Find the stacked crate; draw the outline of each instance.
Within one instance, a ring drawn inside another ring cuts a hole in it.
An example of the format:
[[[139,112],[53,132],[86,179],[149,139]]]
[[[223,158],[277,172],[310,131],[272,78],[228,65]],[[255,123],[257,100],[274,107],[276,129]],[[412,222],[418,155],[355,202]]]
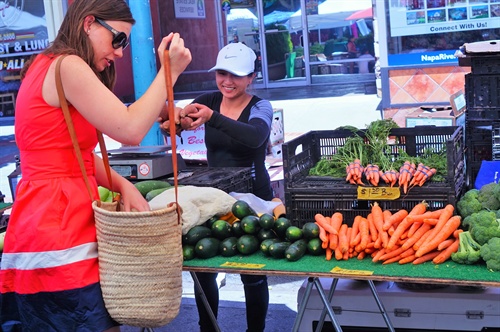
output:
[[[474,183],[483,160],[495,160],[500,158],[500,53],[494,52],[482,52],[484,53],[467,54],[465,59],[459,62],[461,66],[471,66],[471,72],[465,75],[466,121],[465,135],[466,139],[467,189],[474,188]]]
[[[406,194],[401,193],[400,199],[368,199],[358,195],[358,186],[350,184],[343,178],[309,175],[310,169],[316,165],[319,160],[334,155],[354,133],[346,129],[319,131],[311,131],[283,144],[283,161],[286,214],[295,226],[302,227],[304,223],[314,220],[315,214],[331,215],[335,212],[342,212],[346,224],[351,224],[357,214],[366,217],[371,210],[370,206],[376,201],[385,210],[395,212],[401,209],[410,210],[416,205],[424,200],[428,203],[430,209],[435,210],[443,207],[448,204],[455,204],[463,192],[465,178],[464,161],[465,157],[463,131],[463,127],[440,127],[437,131],[435,126],[421,126],[414,128],[396,128],[391,130],[389,136],[394,140],[390,145],[387,153],[395,158],[403,151],[409,155],[414,157],[422,155],[426,149],[434,149],[438,151],[445,147],[447,162],[447,174],[443,174],[445,181],[441,182],[430,181],[421,187],[414,187]],[[367,137],[364,130],[355,133],[362,137]],[[384,191],[387,187],[382,183],[379,190]]]

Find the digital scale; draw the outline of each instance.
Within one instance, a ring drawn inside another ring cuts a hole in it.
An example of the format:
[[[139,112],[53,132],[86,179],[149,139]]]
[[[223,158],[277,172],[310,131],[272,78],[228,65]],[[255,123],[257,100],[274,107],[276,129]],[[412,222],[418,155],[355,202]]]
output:
[[[171,150],[171,146],[164,145],[162,146],[144,146],[122,147],[118,149],[109,150],[108,153],[110,167],[123,177],[130,180],[147,180],[161,178],[173,174],[173,169],[172,154],[167,152]],[[181,155],[177,152],[177,161],[178,171],[185,169],[186,165]]]

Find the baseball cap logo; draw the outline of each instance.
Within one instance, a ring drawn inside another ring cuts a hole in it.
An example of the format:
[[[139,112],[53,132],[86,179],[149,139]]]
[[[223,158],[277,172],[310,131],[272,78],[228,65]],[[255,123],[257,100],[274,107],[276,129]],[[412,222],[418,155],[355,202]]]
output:
[[[225,59],[235,58],[238,56],[235,56],[225,55]]]

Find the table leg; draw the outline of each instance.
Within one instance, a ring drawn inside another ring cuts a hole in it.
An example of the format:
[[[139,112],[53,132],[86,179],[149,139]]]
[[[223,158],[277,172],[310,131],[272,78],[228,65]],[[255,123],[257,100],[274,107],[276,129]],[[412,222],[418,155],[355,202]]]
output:
[[[335,331],[339,332],[343,331],[335,316],[334,312],[326,295],[319,279],[320,278],[314,278],[314,283],[322,300],[325,307],[329,315],[333,325],[335,329]]]
[[[313,285],[313,278],[309,276],[307,285],[301,303],[298,304],[298,312],[293,324],[292,332],[297,332],[299,328],[310,296],[312,289]]]
[[[382,302],[379,298],[378,293],[376,289],[372,280],[368,280],[368,283],[370,287],[371,291],[376,302],[383,317],[384,321],[385,321],[388,328],[390,332],[395,332],[395,330]]]
[[[213,326],[217,332],[221,331],[216,318],[209,304],[205,294],[197,277],[195,272],[190,272],[190,273],[195,284],[195,290],[202,300],[205,308],[208,313],[213,324]]]
[[[327,311],[326,307],[324,307],[321,314],[318,324],[316,328],[316,332],[321,332],[326,317]],[[334,278],[330,287],[330,289],[328,297],[328,302],[331,303],[338,281],[338,278]]]

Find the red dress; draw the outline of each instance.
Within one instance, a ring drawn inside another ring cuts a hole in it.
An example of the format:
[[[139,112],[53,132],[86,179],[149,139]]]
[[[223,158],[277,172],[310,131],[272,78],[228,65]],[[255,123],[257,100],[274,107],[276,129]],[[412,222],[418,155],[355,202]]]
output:
[[[56,59],[40,54],[30,67],[18,93],[15,117],[15,137],[20,153],[22,177],[16,189],[16,198],[9,221],[1,263],[0,278],[1,328],[17,323],[27,330],[37,330],[52,331],[56,326],[58,331],[100,331],[115,325],[104,308],[99,283],[96,234],[91,199],[85,185],[64,118],[62,109],[48,105],[42,97],[42,85],[50,64]],[[93,151],[97,143],[96,129],[71,105],[70,110],[87,172],[95,197],[98,197]]]

